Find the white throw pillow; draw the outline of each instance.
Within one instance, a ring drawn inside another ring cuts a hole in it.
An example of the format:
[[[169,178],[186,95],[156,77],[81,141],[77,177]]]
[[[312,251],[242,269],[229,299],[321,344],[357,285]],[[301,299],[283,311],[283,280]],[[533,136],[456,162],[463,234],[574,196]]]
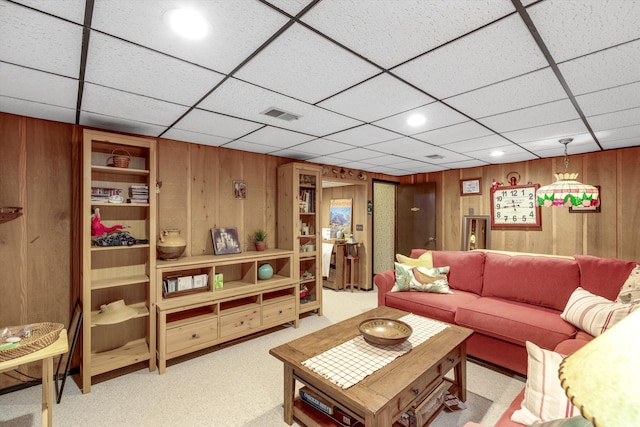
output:
[[[571,295],[561,315],[562,318],[576,327],[594,336],[598,336],[621,320],[640,306],[636,304],[624,304],[611,301],[603,297],[593,294],[588,291],[578,287]]]
[[[627,279],[623,285],[616,300],[617,302],[622,303],[636,303],[640,302],[640,265],[636,265],[636,266],[631,272]]]
[[[521,409],[515,411],[511,417],[512,421],[527,425],[580,415],[579,409],[572,404],[561,387],[558,372],[559,366],[565,356],[555,352],[543,349],[531,342],[527,341],[526,346],[528,353],[528,368],[524,399],[521,405]]]

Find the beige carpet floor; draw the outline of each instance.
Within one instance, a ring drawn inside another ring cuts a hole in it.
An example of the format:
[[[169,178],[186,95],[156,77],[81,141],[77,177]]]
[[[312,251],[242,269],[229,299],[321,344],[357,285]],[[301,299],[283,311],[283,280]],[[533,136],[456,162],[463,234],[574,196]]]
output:
[[[348,292],[325,289],[323,293],[324,301],[324,316],[312,315],[303,319],[298,329],[286,327],[269,334],[170,365],[163,376],[145,369],[93,385],[91,393],[83,395],[72,379],[67,380],[61,403],[53,407],[54,425],[66,427],[85,426],[123,427],[164,426],[210,426],[231,427],[236,426],[275,427],[286,426],[282,417],[282,364],[267,353],[268,349],[373,308],[378,304],[375,291]],[[441,413],[434,426],[441,427],[462,426],[468,419],[492,426],[523,386],[522,380],[502,374],[473,363],[468,363],[468,390],[479,398],[468,399],[471,408],[455,413]],[[41,387],[33,387],[0,396],[0,427],[28,427],[41,425],[40,415]],[[473,401],[480,402],[473,408]]]

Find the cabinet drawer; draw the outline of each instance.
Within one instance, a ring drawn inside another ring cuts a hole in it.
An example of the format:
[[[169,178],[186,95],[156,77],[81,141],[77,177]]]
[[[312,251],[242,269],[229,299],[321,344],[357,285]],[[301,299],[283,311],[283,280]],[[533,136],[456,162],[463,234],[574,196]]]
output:
[[[275,303],[265,304],[262,308],[262,322],[263,326],[272,325],[276,325],[284,323],[294,319],[295,317],[295,300],[291,299],[291,301],[283,301]]]
[[[243,333],[252,329],[260,327],[261,317],[260,307],[244,310],[229,314],[221,315],[220,320],[221,325],[220,334],[222,338]]]
[[[218,320],[215,318],[206,320],[184,325],[171,329],[167,329],[166,336],[166,351],[168,354],[203,343],[214,340],[218,338]]]
[[[450,383],[446,381],[442,381],[421,403],[417,405],[414,411],[416,419],[416,425],[420,427],[424,426],[429,420],[440,408],[444,403]]]

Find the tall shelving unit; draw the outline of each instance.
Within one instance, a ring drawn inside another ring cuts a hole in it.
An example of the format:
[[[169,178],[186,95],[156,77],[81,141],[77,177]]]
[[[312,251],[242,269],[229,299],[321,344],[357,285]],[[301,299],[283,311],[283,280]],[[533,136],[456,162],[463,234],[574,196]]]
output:
[[[293,162],[278,167],[278,248],[293,250],[294,256],[294,275],[298,277],[301,294],[299,309],[299,314],[315,311],[322,316],[322,261],[321,252],[322,242],[320,238],[322,225],[320,212],[322,193],[321,178],[322,174],[319,166]]]
[[[156,234],[156,141],[154,140],[85,129],[83,135],[82,229],[82,270],[83,344],[81,364],[82,390],[84,394],[90,392],[93,377],[141,362],[147,362],[151,372],[156,369],[156,318],[155,314]],[[93,244],[91,232],[92,212],[96,208],[100,209],[101,223],[106,226],[123,225],[133,238],[149,242],[123,246],[97,246]],[[121,300],[136,311],[134,316],[118,323],[96,325],[94,321],[102,306]],[[129,193],[131,185],[148,186],[148,202],[129,203]],[[119,189],[124,199],[124,203],[111,203],[91,197],[108,190],[101,189]],[[126,167],[112,165],[115,153],[128,157],[129,161]]]

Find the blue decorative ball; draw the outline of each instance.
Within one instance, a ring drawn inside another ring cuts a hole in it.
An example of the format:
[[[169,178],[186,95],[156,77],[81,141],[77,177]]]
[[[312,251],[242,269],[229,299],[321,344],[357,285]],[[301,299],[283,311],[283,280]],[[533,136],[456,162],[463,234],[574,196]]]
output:
[[[262,280],[270,279],[273,275],[273,269],[271,265],[269,264],[264,264],[258,267],[258,278]]]

